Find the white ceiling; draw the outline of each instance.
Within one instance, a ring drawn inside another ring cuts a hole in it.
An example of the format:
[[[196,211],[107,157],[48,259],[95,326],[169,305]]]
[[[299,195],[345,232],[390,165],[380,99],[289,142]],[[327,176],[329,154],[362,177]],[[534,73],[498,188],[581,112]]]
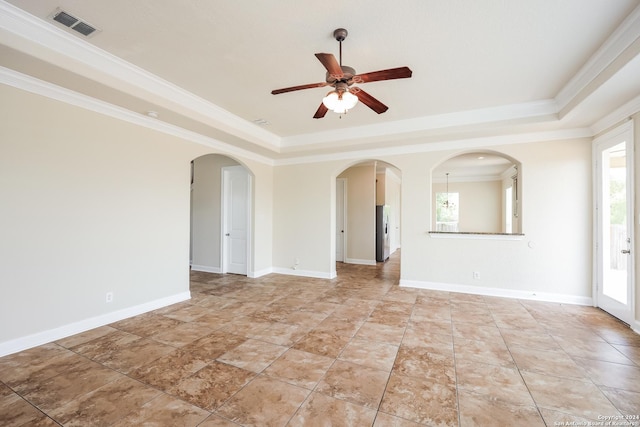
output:
[[[220,142],[276,162],[306,156],[327,156],[357,150],[415,151],[451,141],[507,141],[574,136],[590,136],[640,104],[640,0],[404,0],[398,3],[380,0],[333,1],[255,0],[214,1],[124,0],[97,1],[75,0],[0,0],[0,65],[4,67],[4,83],[17,71],[110,103],[142,115],[149,110],[158,111],[160,120],[204,137],[200,141]],[[331,33],[338,26],[350,32],[343,44],[343,63],[362,73],[407,65],[413,72],[413,78],[370,83],[361,86],[390,108],[379,116],[361,103],[342,118],[331,112],[319,120],[311,118],[328,89],[318,88],[271,96],[272,89],[324,81],[325,70],[313,53],[323,52],[338,54],[338,44]],[[87,39],[49,19],[57,7],[99,28],[100,32]],[[257,119],[268,121],[268,125],[255,125]]]

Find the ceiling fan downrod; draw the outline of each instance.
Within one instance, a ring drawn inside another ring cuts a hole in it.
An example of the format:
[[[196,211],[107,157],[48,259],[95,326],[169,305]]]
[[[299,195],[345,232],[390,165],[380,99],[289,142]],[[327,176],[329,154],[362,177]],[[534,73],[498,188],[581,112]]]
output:
[[[347,30],[343,28],[339,28],[335,30],[334,30],[333,34],[335,39],[339,42],[339,65],[342,66],[342,43],[346,38],[348,34]]]

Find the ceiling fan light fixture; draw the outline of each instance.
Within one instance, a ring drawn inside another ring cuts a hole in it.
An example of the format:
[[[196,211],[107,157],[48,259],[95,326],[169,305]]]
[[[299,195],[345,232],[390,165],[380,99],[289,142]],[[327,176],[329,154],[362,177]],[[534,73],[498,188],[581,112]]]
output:
[[[324,97],[322,101],[325,106],[330,110],[334,112],[339,114],[343,114],[356,105],[358,101],[358,97],[347,91],[340,92],[336,91],[331,91]]]

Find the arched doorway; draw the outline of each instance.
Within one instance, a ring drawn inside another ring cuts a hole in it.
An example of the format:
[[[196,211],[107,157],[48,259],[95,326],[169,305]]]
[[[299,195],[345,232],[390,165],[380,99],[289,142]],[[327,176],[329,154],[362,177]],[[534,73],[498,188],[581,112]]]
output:
[[[192,270],[214,273],[230,273],[248,275],[250,268],[250,251],[252,235],[250,225],[252,175],[248,169],[230,157],[216,154],[209,154],[194,159],[191,164],[191,222],[190,265]]]
[[[336,219],[335,223],[336,261],[351,264],[374,265],[378,262],[383,262],[401,246],[401,171],[391,164],[378,160],[368,160],[355,163],[341,172],[336,179]]]

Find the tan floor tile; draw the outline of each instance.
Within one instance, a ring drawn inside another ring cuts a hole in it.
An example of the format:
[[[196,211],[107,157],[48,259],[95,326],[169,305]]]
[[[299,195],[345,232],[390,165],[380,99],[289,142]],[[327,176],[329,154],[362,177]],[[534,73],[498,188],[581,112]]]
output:
[[[534,406],[534,402],[521,376],[517,369],[477,363],[467,363],[461,362],[456,365],[456,372],[458,384],[458,388],[480,395],[490,396],[494,400],[517,405]]]
[[[487,341],[479,341],[460,338],[455,338],[454,341],[455,356],[457,361],[472,362],[491,364],[507,367],[516,367],[511,354],[504,343],[501,343],[495,340]]]
[[[291,346],[309,332],[309,328],[285,323],[275,322],[265,328],[257,332],[249,332],[247,335],[252,338],[272,343],[273,344],[285,346]]]
[[[482,395],[477,395],[471,392],[462,390],[458,393],[460,409],[460,427],[493,427],[497,425],[511,425],[521,427],[545,427],[546,425],[535,406],[525,406],[512,404],[494,400],[490,396]]]
[[[326,332],[312,330],[297,342],[292,348],[329,357],[336,358],[349,341],[350,338]]]
[[[336,360],[332,367],[328,370],[325,376],[319,383],[315,391],[340,399],[346,400],[373,409],[377,408],[382,397],[389,376],[388,372],[375,369],[343,361]]]
[[[588,342],[577,339],[565,338],[561,340],[557,339],[558,343],[563,350],[568,354],[573,356],[622,364],[634,365],[633,361],[617,348],[612,345],[605,342]],[[626,347],[629,348],[636,348],[640,355],[640,348],[634,347]]]
[[[322,378],[333,363],[335,359],[307,352],[294,349],[289,349],[262,372],[266,375],[297,386],[309,389],[313,389]]]
[[[527,349],[520,347],[513,347],[511,351],[512,356],[516,363],[517,367],[521,370],[535,372],[562,377],[579,379],[586,378],[584,370],[577,365],[572,358],[563,351],[544,351],[531,349]]]
[[[192,352],[186,351],[183,349],[176,349],[175,351],[163,357],[153,361],[148,364],[131,371],[128,375],[140,381],[165,391],[207,365],[210,360],[204,360]]]
[[[32,383],[25,383],[20,385],[17,389],[24,397],[44,411],[48,411],[66,404],[82,395],[86,394],[114,381],[124,376],[115,371],[90,360],[85,360],[85,362],[69,370],[49,379]]]
[[[271,378],[260,376],[253,380],[215,412],[228,419],[243,425],[268,427],[275,426],[284,426],[287,422],[309,395],[310,390],[294,386]]]
[[[209,334],[193,341],[181,348],[183,351],[191,354],[206,362],[211,362],[223,354],[234,349],[239,345],[245,342],[247,338],[218,330],[216,330]]]
[[[331,333],[342,336],[349,337],[349,338],[353,337],[365,321],[358,319],[352,320],[348,320],[335,316],[329,316],[312,329],[318,331]]]
[[[426,329],[416,328],[410,324],[406,330],[401,344],[414,347],[423,347],[428,348],[431,352],[435,352],[449,355],[453,357],[454,346],[453,345],[453,336],[451,333],[447,334],[441,333],[434,333]]]
[[[115,331],[115,328],[108,326],[103,326],[96,328],[59,340],[55,343],[68,349],[93,340],[101,337]]]
[[[460,338],[483,341],[490,341],[495,340],[500,343],[504,343],[500,330],[493,324],[483,324],[477,325],[473,323],[469,323],[455,322],[453,325],[453,334],[455,338]]]
[[[140,336],[145,337],[149,337],[162,331],[173,328],[185,322],[154,313],[146,313],[144,314],[113,323],[110,326],[114,328]]]
[[[518,329],[501,329],[501,334],[505,342],[509,348],[516,347],[529,348],[538,350],[551,351],[561,351],[562,349],[554,338],[550,335],[543,331],[534,330],[534,331]]]
[[[601,390],[605,395],[622,414],[629,415],[636,415],[640,416],[640,393],[612,388],[604,386],[600,386]],[[640,422],[638,422],[639,426]]]
[[[209,412],[189,404],[166,394],[162,394],[142,406],[117,422],[109,427],[151,426],[174,426],[193,427],[197,426],[211,414]]]
[[[440,352],[432,352],[430,348],[401,345],[394,363],[393,369],[393,373],[405,376],[423,378],[430,378],[439,381],[449,380],[455,383],[455,371],[453,355]]]
[[[287,347],[277,345],[252,339],[248,340],[234,348],[234,349],[220,356],[217,360],[234,366],[258,373],[262,371],[286,351]]]
[[[0,358],[0,380],[10,385],[18,383],[27,380],[35,373],[45,368],[54,361],[66,358],[74,353],[56,344],[48,344],[40,346]]]
[[[404,327],[391,326],[366,321],[368,322],[364,322],[356,334],[355,338],[363,339],[373,341],[383,342],[394,345],[399,345],[402,339],[405,329]]]
[[[538,408],[544,420],[548,426],[596,426],[600,423],[600,425],[604,425],[602,420],[599,420],[597,417],[593,418],[587,418],[569,414],[545,408]]]
[[[624,355],[638,366],[640,366],[640,346],[630,346],[615,344],[612,346]]]
[[[17,394],[11,393],[11,394],[0,397],[0,425],[5,426],[31,426],[40,421],[47,418],[42,412],[28,402],[23,399]]]
[[[184,323],[173,328],[154,335],[151,338],[156,341],[175,347],[182,347],[190,343],[211,333],[213,329],[209,324],[194,322],[192,323]]]
[[[416,422],[431,426],[458,426],[458,421],[455,385],[450,383],[437,382],[430,379],[410,377],[392,374],[390,378],[379,411]]]
[[[51,412],[52,417],[66,426],[97,426],[110,425],[131,412],[136,410],[149,401],[158,396],[161,392],[129,378],[121,376],[121,378],[76,399],[63,406],[55,408]]]
[[[293,427],[297,426],[302,427],[349,426],[371,426],[376,416],[376,411],[359,405],[314,392],[307,399],[287,425]]]
[[[619,389],[636,392],[640,392],[640,367],[620,364],[603,361],[580,358],[575,357],[576,363],[580,365],[586,372],[588,377],[596,384]]]
[[[372,427],[423,427],[425,424],[419,424],[415,422],[405,419],[384,413],[385,412],[378,412],[376,416],[375,421]]]
[[[590,381],[564,378],[526,371],[521,372],[526,384],[538,407],[545,408],[572,415],[592,419],[597,419],[598,415],[608,414],[613,415],[619,412],[604,395],[597,386]]]
[[[213,363],[196,372],[196,373],[170,388],[168,392],[199,407],[210,411],[220,406],[228,399],[257,375],[253,372],[219,362],[213,362]]]
[[[238,427],[239,425],[214,414],[208,418],[202,423],[197,426],[199,427]]]
[[[354,339],[345,347],[338,359],[381,370],[390,371],[393,366],[398,351],[398,347],[390,344],[358,339]]]

